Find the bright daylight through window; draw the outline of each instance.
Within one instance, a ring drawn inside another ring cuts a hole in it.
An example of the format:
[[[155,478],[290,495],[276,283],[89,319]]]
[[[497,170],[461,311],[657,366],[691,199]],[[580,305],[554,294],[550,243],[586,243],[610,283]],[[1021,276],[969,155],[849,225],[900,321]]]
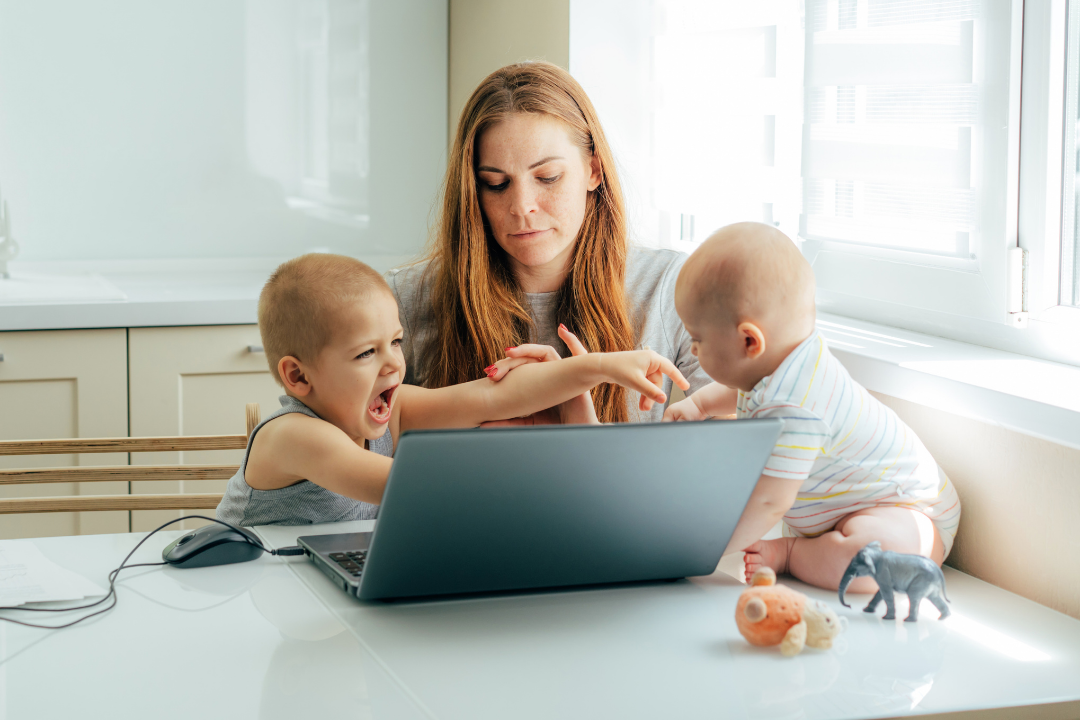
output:
[[[872,2],[812,0],[806,4],[805,143],[803,158],[803,219],[799,235],[807,240],[903,249],[937,257],[971,259],[977,197],[972,176],[973,128],[978,125],[979,86],[972,81],[975,0],[948,3]]]
[[[1080,362],[1080,346],[1058,327],[1065,316],[1040,314],[1048,306],[1080,306],[1080,229],[1077,126],[1080,121],[1080,30],[1070,38],[1065,146],[1067,177],[1056,174],[1044,193],[1064,193],[1047,228],[1053,237],[1021,232],[1021,78],[1029,54],[1025,3],[1014,0],[631,0],[571,1],[571,69],[595,101],[622,168],[634,234],[640,242],[691,251],[715,229],[732,222],[753,220],[774,224],[800,244],[816,273],[821,311],[1073,363]],[[1064,39],[1038,46],[1040,62],[1064,64]],[[1063,87],[1058,83],[1056,107],[1043,100],[1040,113],[1061,112]],[[1040,266],[1023,276],[1023,247],[1031,261],[1033,246]],[[1064,36],[1064,12],[1043,34]],[[1025,292],[1038,284],[1037,307],[1029,314]],[[1061,140],[1050,151],[1060,161]]]

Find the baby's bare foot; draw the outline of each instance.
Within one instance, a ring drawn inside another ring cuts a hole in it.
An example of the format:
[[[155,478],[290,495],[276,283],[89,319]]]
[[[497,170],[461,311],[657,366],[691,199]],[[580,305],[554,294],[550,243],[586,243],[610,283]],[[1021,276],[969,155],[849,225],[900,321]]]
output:
[[[748,547],[744,555],[745,575],[748,584],[755,571],[764,567],[769,567],[778,575],[788,572],[788,560],[795,538],[778,538],[770,540],[761,540]]]

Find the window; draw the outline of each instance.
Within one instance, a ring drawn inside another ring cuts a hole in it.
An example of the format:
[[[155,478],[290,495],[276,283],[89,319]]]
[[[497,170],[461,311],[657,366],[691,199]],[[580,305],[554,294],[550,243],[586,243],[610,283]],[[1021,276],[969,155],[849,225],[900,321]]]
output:
[[[1063,215],[1060,272],[1060,304],[1074,308],[1080,306],[1080,214],[1077,210],[1080,203],[1080,184],[1076,181],[1080,170],[1080,146],[1077,141],[1080,127],[1080,49],[1080,3],[1071,3],[1068,13],[1068,22],[1066,56],[1066,84],[1064,106],[1064,133],[1062,192]]]
[[[714,228],[743,219],[773,223],[799,243],[818,276],[819,307],[826,311],[1067,362],[1080,363],[1080,350],[1063,329],[1080,300],[1077,193],[1080,62],[1080,9],[1069,16],[1069,73],[1065,73],[1065,0],[1026,4],[1013,0],[683,0],[582,0],[571,2],[571,69],[595,102],[622,167],[635,234],[641,242],[692,251]],[[1032,123],[1042,126],[1041,150],[1021,136],[1020,109],[1024,110],[1024,133]],[[1027,275],[1020,271],[1018,246],[1027,250]]]

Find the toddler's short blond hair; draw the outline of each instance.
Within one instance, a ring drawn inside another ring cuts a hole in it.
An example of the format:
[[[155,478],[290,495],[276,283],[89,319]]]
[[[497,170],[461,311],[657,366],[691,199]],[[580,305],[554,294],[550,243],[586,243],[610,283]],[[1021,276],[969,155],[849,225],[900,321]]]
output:
[[[258,323],[268,364],[276,381],[283,385],[277,367],[282,357],[291,356],[307,363],[314,363],[322,349],[330,343],[334,332],[334,321],[340,307],[360,301],[374,290],[391,292],[386,280],[375,270],[356,259],[339,255],[318,253],[304,255],[285,262],[274,271],[261,292],[258,305]]]

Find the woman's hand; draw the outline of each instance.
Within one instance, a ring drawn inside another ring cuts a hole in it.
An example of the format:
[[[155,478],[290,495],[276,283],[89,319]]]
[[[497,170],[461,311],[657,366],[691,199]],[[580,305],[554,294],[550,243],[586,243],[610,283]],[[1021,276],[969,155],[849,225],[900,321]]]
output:
[[[484,423],[481,427],[515,426],[545,424],[599,424],[590,393],[586,392],[562,404],[541,412],[522,418]],[[496,382],[502,379],[515,367],[532,362],[546,362],[563,359],[552,346],[533,344],[525,344],[514,348],[507,348],[507,357],[500,360],[488,369],[488,377]],[[575,336],[561,323],[558,332],[573,356],[586,355],[588,351]]]

